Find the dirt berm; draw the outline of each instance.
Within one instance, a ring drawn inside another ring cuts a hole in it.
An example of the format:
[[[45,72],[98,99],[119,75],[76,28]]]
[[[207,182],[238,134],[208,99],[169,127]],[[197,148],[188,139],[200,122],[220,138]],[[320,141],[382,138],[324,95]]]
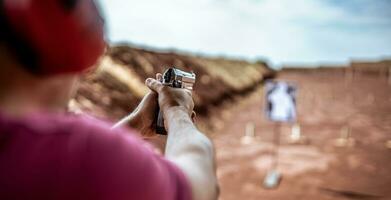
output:
[[[120,45],[109,48],[106,54],[99,62],[96,68],[82,77],[78,90],[74,98],[69,102],[69,109],[74,112],[85,112],[95,116],[112,120],[117,120],[133,110],[142,97],[148,92],[148,88],[144,84],[144,80],[149,77],[154,77],[157,72],[162,72],[167,68],[172,66],[196,73],[197,79],[194,89],[193,97],[196,105],[195,109],[198,114],[202,116],[207,116],[209,108],[219,105],[225,100],[250,91],[263,82],[267,78],[274,76],[274,71],[269,68],[265,62],[260,61],[252,63],[240,60],[234,60],[223,58],[213,58],[181,54],[170,52],[158,52],[141,49],[125,45]]]

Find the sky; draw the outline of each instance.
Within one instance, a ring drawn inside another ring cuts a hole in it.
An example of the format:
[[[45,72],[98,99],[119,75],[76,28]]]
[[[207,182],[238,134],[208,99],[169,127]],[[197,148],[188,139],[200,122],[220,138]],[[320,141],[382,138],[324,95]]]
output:
[[[160,49],[175,49],[179,51],[215,56],[221,56],[239,58],[251,60],[262,59],[275,66],[304,64],[309,65],[315,65],[321,63],[343,64],[352,59],[377,59],[391,56],[391,0],[138,0],[98,0],[105,16],[108,40],[113,44],[128,43]]]

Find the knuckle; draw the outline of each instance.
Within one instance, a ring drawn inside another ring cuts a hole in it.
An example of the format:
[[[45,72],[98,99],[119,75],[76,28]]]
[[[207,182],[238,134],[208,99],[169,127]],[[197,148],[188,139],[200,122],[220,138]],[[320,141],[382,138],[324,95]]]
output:
[[[151,79],[148,83],[149,86],[155,88],[156,87],[156,83],[152,80]]]

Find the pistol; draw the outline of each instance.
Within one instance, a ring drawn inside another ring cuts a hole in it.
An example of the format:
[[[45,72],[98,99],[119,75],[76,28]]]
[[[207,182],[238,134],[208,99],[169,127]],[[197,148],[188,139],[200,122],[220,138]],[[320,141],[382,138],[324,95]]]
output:
[[[175,88],[181,88],[191,90],[193,90],[193,86],[196,80],[196,76],[195,73],[191,72],[186,72],[178,69],[174,67],[171,67],[166,70],[163,74],[162,80],[161,81],[163,85]],[[164,126],[164,124],[163,113],[162,113],[159,108],[157,119],[156,128],[157,133],[163,135],[167,135],[167,132]]]

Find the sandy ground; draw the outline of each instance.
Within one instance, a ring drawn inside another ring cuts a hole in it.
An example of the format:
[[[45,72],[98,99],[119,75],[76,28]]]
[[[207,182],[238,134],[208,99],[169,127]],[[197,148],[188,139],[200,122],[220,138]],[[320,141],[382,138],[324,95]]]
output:
[[[266,171],[270,169],[273,150],[273,136],[275,124],[267,121],[263,115],[263,94],[261,89],[250,96],[243,99],[221,113],[222,120],[215,120],[219,127],[211,136],[216,146],[218,166],[217,171],[221,189],[221,200],[298,199],[310,200],[347,199],[391,199],[391,149],[386,147],[387,140],[391,140],[391,86],[387,85],[386,77],[357,75],[352,79],[342,73],[329,73],[325,72],[315,73],[283,72],[277,78],[290,81],[298,85],[298,122],[300,126],[304,144],[291,144],[290,136],[292,124],[285,124],[281,125],[280,145],[278,149],[278,169],[282,174],[281,184],[276,189],[266,189],[262,186]],[[351,135],[350,145],[342,146],[336,145],[336,139],[349,130]],[[245,132],[246,126],[251,127],[254,123],[256,136],[249,139],[243,139]]]

